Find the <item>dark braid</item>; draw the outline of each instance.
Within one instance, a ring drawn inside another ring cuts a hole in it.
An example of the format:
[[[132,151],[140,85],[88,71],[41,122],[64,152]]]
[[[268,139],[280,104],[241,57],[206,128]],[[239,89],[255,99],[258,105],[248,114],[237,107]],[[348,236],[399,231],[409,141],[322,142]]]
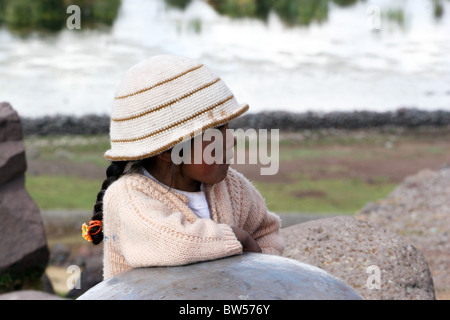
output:
[[[107,178],[103,181],[101,189],[97,195],[96,204],[94,205],[93,214],[91,220],[103,220],[103,197],[107,188],[123,174],[125,168],[129,161],[113,161],[106,170],[106,174]],[[103,238],[103,231],[101,230],[97,234],[93,234],[98,231],[99,227],[96,226],[91,228],[90,233],[93,241],[92,242],[96,245],[102,242]]]

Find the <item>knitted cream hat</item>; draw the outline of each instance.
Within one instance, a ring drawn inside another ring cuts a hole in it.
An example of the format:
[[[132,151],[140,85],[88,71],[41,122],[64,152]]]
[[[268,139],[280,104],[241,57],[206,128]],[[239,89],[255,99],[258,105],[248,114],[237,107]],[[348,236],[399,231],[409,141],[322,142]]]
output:
[[[219,126],[242,114],[249,109],[247,104],[239,104],[223,81],[202,64],[187,58],[170,55],[158,55],[150,58],[130,68],[125,75],[116,93],[113,106],[110,129],[111,149],[105,153],[105,158],[113,161],[128,160],[138,160],[153,156],[171,148],[188,136],[192,137],[209,128]]]

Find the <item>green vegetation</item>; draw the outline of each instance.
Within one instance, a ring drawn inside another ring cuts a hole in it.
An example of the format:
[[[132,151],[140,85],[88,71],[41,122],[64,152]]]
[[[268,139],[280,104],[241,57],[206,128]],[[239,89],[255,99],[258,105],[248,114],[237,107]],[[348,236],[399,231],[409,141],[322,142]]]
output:
[[[405,19],[403,10],[399,9],[389,9],[385,15],[388,21],[395,23],[400,26],[404,26],[405,22]]]
[[[274,1],[274,7],[275,11],[279,14],[280,18],[288,24],[291,25],[308,25],[314,22],[323,22],[327,20],[328,16],[328,0],[282,0],[280,1]]]
[[[377,183],[369,183],[360,179],[337,179],[315,180],[306,177],[298,181],[290,183],[273,183],[253,182],[263,196],[269,209],[275,212],[294,212],[323,213],[344,213],[353,214],[368,202],[386,197],[395,187],[395,184],[387,182],[381,177]],[[26,188],[41,209],[72,209],[91,210],[95,202],[96,195],[100,189],[102,179],[85,179],[73,176],[49,175],[34,176],[26,175]]]
[[[87,179],[74,176],[50,175],[40,175],[38,176],[26,175],[26,187],[28,191],[37,204],[42,209],[77,209],[88,210],[92,209],[96,199],[96,196],[100,189],[102,181],[99,179]]]
[[[251,179],[266,201],[268,208],[276,212],[295,212],[341,214],[342,213],[353,214],[367,203],[386,197],[404,177],[396,174],[397,169],[412,175],[418,170],[426,168],[427,164],[442,165],[449,159],[450,151],[448,138],[450,129],[440,128],[424,128],[411,130],[399,129],[346,131],[342,130],[310,130],[289,134],[281,134],[279,146],[280,174],[273,179]],[[41,209],[74,209],[91,210],[104,177],[105,170],[109,163],[102,156],[109,147],[109,137],[105,135],[26,137],[25,145],[29,169],[26,178],[26,187]]]
[[[102,156],[109,147],[109,137],[105,136],[70,136],[26,137],[27,162],[42,161],[49,167],[63,165],[69,169],[63,173],[50,171],[38,172],[28,171],[26,179],[26,187],[41,209],[76,209],[91,210],[102,182],[102,178],[108,163]],[[297,169],[283,183],[254,181],[256,186],[266,200],[269,209],[278,212],[341,213],[353,213],[369,201],[375,201],[388,195],[395,186],[387,177],[380,177],[367,181],[348,173],[348,168],[337,164],[325,167],[319,164]],[[376,149],[383,139],[369,134],[364,138],[352,132],[353,138],[341,134],[334,138],[329,136],[317,138],[318,133],[312,132],[305,141],[297,141],[293,138],[283,138],[280,142],[280,157],[281,165],[288,162],[318,160],[333,157],[339,157],[356,161],[366,159],[375,153],[372,149]],[[444,152],[441,147],[427,145],[422,152],[439,155]],[[365,142],[366,146],[372,144],[371,148],[357,152],[358,147]],[[319,172],[327,174],[320,180],[313,174]],[[97,174],[86,174],[86,167],[92,168]],[[416,156],[404,154],[406,158]]]
[[[349,7],[365,0],[206,0],[219,14],[234,18],[254,18],[263,20],[267,20],[270,10],[276,12],[283,22],[289,26],[307,26],[313,23],[320,23],[324,22],[328,19],[330,3],[340,7]],[[404,23],[404,15],[403,8],[397,9],[388,9],[386,15],[383,10],[384,19],[398,23],[401,27]],[[444,9],[443,0],[430,0],[433,10],[433,15],[436,20],[442,19],[444,13]],[[168,6],[174,7],[184,10],[193,0],[164,0]]]
[[[347,1],[343,0],[339,1],[335,0],[259,0],[208,0],[208,2],[218,13],[234,18],[249,17],[263,19],[267,19],[270,10],[274,10],[287,25],[308,25],[313,22],[321,22],[326,21],[328,14],[328,5],[330,1],[334,2],[338,5],[346,5],[355,3],[359,0],[353,0]]]
[[[358,178],[340,179],[330,179],[318,180],[305,176],[295,182],[275,183],[253,182],[263,196],[269,209],[275,212],[293,212],[322,213],[345,213],[352,214],[363,207],[367,202],[377,200],[385,197],[395,188],[396,184],[388,182],[385,178],[381,177],[376,181],[368,182]],[[26,175],[26,188],[41,209],[72,209],[91,210],[95,202],[95,198],[100,188],[102,179],[87,179],[74,176],[50,175],[42,175],[38,176]]]
[[[367,182],[359,178],[339,179],[330,179],[316,180],[306,176],[297,181],[289,183],[270,183],[256,182],[255,185],[263,196],[269,209],[275,212],[294,212],[340,214],[354,214],[359,210],[368,202],[374,201],[384,198],[395,188],[396,184],[387,182],[384,178],[380,177],[377,182]]]
[[[17,270],[11,269],[7,271],[3,271],[0,275],[0,294],[5,293],[12,291],[19,290],[43,290],[42,285],[41,277],[43,273],[44,266],[40,267],[37,266],[33,267],[29,267],[25,270]]]
[[[96,196],[99,191],[103,181],[101,177],[109,164],[103,157],[104,152],[109,148],[109,139],[108,135],[87,136],[65,136],[31,137],[24,139],[28,164],[38,160],[44,162],[50,166],[63,166],[70,174],[46,172],[37,174],[29,170],[26,176],[26,188],[41,209],[91,209],[95,203]],[[85,173],[87,167],[98,172],[96,175]]]
[[[54,32],[63,29],[69,16],[66,12],[67,7],[73,4],[81,8],[82,28],[94,28],[100,26],[111,26],[116,18],[121,4],[121,0],[0,0],[0,25],[5,23],[11,31],[21,34],[27,34],[33,31],[49,31]],[[289,26],[306,26],[312,23],[322,23],[328,19],[330,3],[342,7],[349,7],[362,0],[206,0],[219,14],[234,18],[254,18],[266,21],[270,11],[276,12],[283,22]],[[389,10],[385,16],[389,21],[397,22],[400,26],[404,24],[404,17],[403,8]],[[442,19],[444,12],[443,0],[430,0],[433,7],[433,14],[436,20]],[[164,0],[168,6],[184,10],[193,0]],[[195,26],[197,31],[201,30],[197,22]]]
[[[79,136],[59,136],[37,137],[28,137],[25,141],[25,145],[27,152],[28,161],[29,161],[36,157],[46,161],[56,161],[61,160],[78,163],[90,163],[100,167],[106,167],[108,163],[103,157],[104,153],[110,146],[109,135],[81,135]]]
[[[0,0],[0,24],[5,23],[10,31],[20,34],[27,34],[33,31],[48,31],[53,32],[58,31],[66,27],[66,21],[69,15],[66,11],[68,6],[73,5],[79,6],[81,10],[81,21],[83,28],[96,27],[100,25],[111,26],[117,16],[119,8],[121,4],[121,0],[27,0]]]

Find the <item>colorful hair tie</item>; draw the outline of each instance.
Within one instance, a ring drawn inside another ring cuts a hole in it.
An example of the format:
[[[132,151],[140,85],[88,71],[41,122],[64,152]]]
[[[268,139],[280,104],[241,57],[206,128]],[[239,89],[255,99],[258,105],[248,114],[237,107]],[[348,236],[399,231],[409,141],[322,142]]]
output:
[[[91,236],[94,235],[95,235],[101,231],[102,227],[102,222],[99,220],[91,220],[88,225],[85,223],[84,222],[81,229],[82,231],[82,237],[86,240],[91,242],[93,241]],[[95,233],[91,234],[90,231],[92,227],[99,227],[99,228]]]

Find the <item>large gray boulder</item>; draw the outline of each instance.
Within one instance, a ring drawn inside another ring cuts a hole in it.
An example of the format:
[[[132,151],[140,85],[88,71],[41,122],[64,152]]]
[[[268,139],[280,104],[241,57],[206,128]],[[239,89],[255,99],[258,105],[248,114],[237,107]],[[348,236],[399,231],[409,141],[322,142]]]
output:
[[[423,170],[414,175],[407,177],[389,196],[374,203],[369,203],[357,214],[357,218],[376,224],[401,235],[418,249],[426,258],[432,274],[437,299],[450,299],[450,168],[445,167],[437,171]]]
[[[123,272],[96,285],[78,298],[80,300],[120,300],[148,300],[152,299],[185,300],[237,300],[241,299],[248,300],[302,299],[313,300],[337,299],[348,300],[360,300],[361,298],[355,291],[341,280],[318,268],[287,258],[277,256],[253,253],[246,254],[178,267],[161,267],[134,269]]]
[[[40,282],[49,258],[49,253],[44,228],[39,209],[36,204],[25,189],[25,175],[26,166],[25,153],[19,116],[8,103],[0,103],[0,218],[1,222],[0,243],[0,292],[20,289],[25,283],[32,286]]]
[[[435,299],[433,280],[427,262],[421,253],[411,244],[399,235],[379,226],[347,216],[342,216],[316,220],[281,229],[286,242],[284,256],[319,267],[345,281],[366,299],[378,300],[417,299]]]
[[[68,298],[74,299],[78,297],[88,290],[92,287],[99,283],[103,280],[103,254],[89,257],[85,261],[83,270],[80,276],[80,287],[75,287],[68,292],[66,296]]]

